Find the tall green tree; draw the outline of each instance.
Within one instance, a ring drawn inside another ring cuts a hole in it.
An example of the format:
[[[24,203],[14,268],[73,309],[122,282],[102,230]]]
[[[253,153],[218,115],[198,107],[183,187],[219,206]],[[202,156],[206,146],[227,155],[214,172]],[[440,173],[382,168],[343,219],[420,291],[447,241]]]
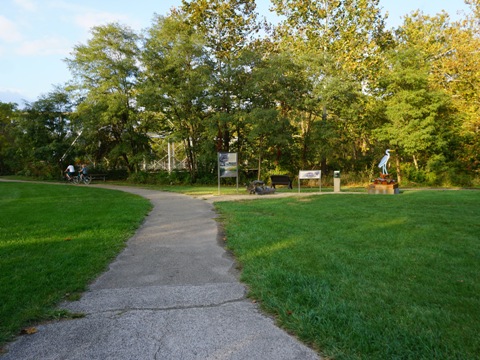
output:
[[[26,104],[23,110],[18,112],[14,119],[14,151],[17,170],[31,175],[45,177],[57,177],[61,172],[63,164],[61,164],[62,155],[66,153],[70,146],[71,139],[76,136],[71,120],[73,105],[67,93],[63,88],[58,87],[46,95],[42,95],[36,102]]]
[[[211,115],[207,105],[208,91],[212,68],[211,62],[205,49],[202,34],[197,33],[186,21],[183,13],[176,11],[167,17],[157,16],[147,34],[142,55],[144,70],[142,74],[141,96],[139,98],[140,104],[147,109],[147,116],[151,116],[155,123],[156,132],[162,134],[170,141],[181,141],[184,145],[191,177],[194,182],[198,174],[202,153],[207,153],[208,143],[213,140],[204,137],[207,125],[207,117]]]
[[[381,65],[379,52],[389,39],[388,33],[384,30],[384,19],[381,13],[378,0],[322,0],[318,1],[290,0],[272,0],[274,10],[286,19],[276,27],[276,33],[280,48],[294,49],[299,55],[306,55],[314,60],[314,54],[329,60],[329,68],[323,63],[324,71],[332,75],[333,71],[342,71],[357,80],[362,81],[374,77],[375,70]]]
[[[18,113],[17,108],[17,104],[13,103],[6,103],[0,102],[0,174],[7,174],[12,171],[14,171],[16,166],[14,158],[13,145],[15,140],[14,135],[14,128],[15,118]]]
[[[444,166],[459,171],[470,170],[478,170],[480,163],[478,159],[478,152],[480,148],[478,126],[478,119],[479,103],[477,90],[480,58],[478,52],[479,41],[477,29],[479,24],[473,20],[475,12],[462,21],[452,23],[447,13],[443,12],[434,16],[429,16],[417,11],[406,17],[402,26],[397,30],[398,52],[407,53],[415,53],[418,60],[423,62],[423,71],[427,73],[428,88],[429,94],[442,93],[444,97],[448,96],[457,113],[455,122],[442,123],[443,129],[448,129],[450,146],[435,156],[443,159]],[[445,137],[440,137],[438,141],[440,146]],[[418,163],[414,157],[414,165],[418,170]]]
[[[437,57],[437,62],[433,76],[433,83],[450,95],[455,106],[462,115],[462,122],[458,132],[462,142],[461,151],[457,152],[457,157],[469,172],[480,174],[480,95],[478,91],[480,85],[480,32],[480,2],[476,0],[466,1],[472,11],[465,19],[451,24],[445,31],[445,37],[448,42],[448,49]]]
[[[293,53],[295,60],[304,69],[305,75],[311,82],[311,90],[298,99],[298,104],[290,117],[296,121],[304,166],[321,166],[323,171],[327,171],[327,161],[342,166],[341,159],[358,159],[358,154],[364,153],[370,140],[371,122],[362,106],[366,107],[368,103],[364,93],[376,87],[376,76],[383,63],[382,52],[391,38],[384,28],[384,20],[381,14],[378,0],[348,0],[296,1],[272,0],[276,13],[286,18],[275,29],[277,47],[282,51],[287,49]]]
[[[238,118],[235,113],[241,111],[242,103],[239,94],[240,89],[236,82],[248,69],[248,63],[244,64],[239,60],[244,59],[243,52],[249,49],[250,44],[254,41],[260,28],[255,10],[256,5],[254,0],[214,0],[210,1],[200,0],[188,1],[182,0],[182,7],[186,14],[188,22],[198,33],[203,34],[205,41],[205,45],[208,50],[214,66],[211,76],[210,99],[210,105],[215,115],[211,118],[216,142],[216,151],[229,151],[233,136],[240,138],[243,134],[232,135],[238,128]],[[237,123],[237,129],[233,124]]]
[[[401,51],[397,51],[393,54],[391,66],[388,70],[385,78],[386,114],[388,122],[376,131],[380,140],[384,140],[409,162],[413,162],[416,170],[425,170],[433,175],[445,170],[445,165],[451,152],[452,132],[455,128],[455,118],[450,99],[444,92],[433,88],[429,82],[429,65],[424,56],[414,48]]]
[[[252,156],[248,161],[256,159],[259,179],[262,173],[262,163],[266,162],[268,169],[275,169],[295,173],[298,168],[297,152],[294,147],[294,138],[295,130],[291,124],[288,115],[291,108],[295,106],[296,100],[307,91],[308,82],[301,75],[301,70],[292,60],[289,54],[279,54],[271,53],[264,56],[257,49],[254,53],[257,59],[252,66],[252,70],[248,80],[242,86],[244,92],[243,97],[249,106],[245,108],[245,129],[246,139]]]
[[[138,170],[140,164],[149,153],[148,124],[142,123],[136,99],[139,67],[139,36],[130,29],[117,23],[92,28],[92,36],[86,45],[76,45],[71,56],[66,61],[74,77],[75,82],[72,88],[77,90],[81,98],[77,107],[78,118],[84,131],[82,135],[92,147],[103,148],[101,155],[107,157],[112,164],[119,163],[125,166],[131,172]]]

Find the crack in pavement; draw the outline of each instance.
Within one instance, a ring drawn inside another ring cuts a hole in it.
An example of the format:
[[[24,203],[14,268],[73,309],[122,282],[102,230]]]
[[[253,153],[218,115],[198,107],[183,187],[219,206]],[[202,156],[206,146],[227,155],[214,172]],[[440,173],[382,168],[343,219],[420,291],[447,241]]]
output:
[[[95,311],[84,313],[80,313],[86,316],[89,316],[97,314],[106,314],[114,312],[121,314],[127,313],[133,311],[165,311],[180,310],[203,309],[219,307],[229,304],[243,302],[249,303],[246,297],[237,299],[227,300],[220,303],[201,305],[183,306],[161,307],[150,307],[152,308],[144,307],[139,307],[123,308],[104,310]]]

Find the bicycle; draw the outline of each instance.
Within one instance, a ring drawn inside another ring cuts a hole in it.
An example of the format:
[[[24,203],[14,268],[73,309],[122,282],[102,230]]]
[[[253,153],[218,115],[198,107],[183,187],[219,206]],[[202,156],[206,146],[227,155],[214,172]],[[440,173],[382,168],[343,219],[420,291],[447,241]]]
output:
[[[80,175],[76,176],[77,178],[77,184],[80,183],[85,183],[83,184],[87,185],[91,183],[91,177],[89,175],[85,174],[79,174]]]
[[[75,185],[79,183],[79,179],[77,175],[69,176],[66,174],[65,174],[64,178],[66,182],[71,184],[75,184]]]

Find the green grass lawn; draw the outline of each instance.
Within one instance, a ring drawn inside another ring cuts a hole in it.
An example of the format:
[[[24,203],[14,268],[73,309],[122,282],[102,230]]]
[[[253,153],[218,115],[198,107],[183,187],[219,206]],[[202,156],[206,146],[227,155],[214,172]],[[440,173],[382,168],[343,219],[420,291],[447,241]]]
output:
[[[342,359],[479,359],[480,349],[480,191],[408,191],[395,196],[344,195],[340,194],[297,198],[264,198],[260,201],[230,202],[217,203],[225,228],[228,246],[233,250],[242,268],[242,280],[249,284],[251,297],[257,299],[264,309],[275,315],[279,324],[328,357]],[[127,193],[82,186],[54,185],[27,183],[0,183],[0,344],[6,342],[23,327],[35,322],[69,315],[54,309],[60,300],[76,298],[119,252],[150,209],[149,201]],[[172,187],[167,190],[195,195],[216,194],[216,187]],[[236,189],[223,189],[233,195]]]
[[[278,323],[329,358],[342,359],[480,359],[480,191],[408,191],[396,196],[366,195],[328,195],[305,198],[266,199],[262,201],[222,202],[216,205],[224,223],[228,248],[232,249],[242,267],[242,280],[250,286],[250,297],[257,299],[264,309],[275,315]]]
[[[73,298],[86,289],[86,285],[103,271],[124,246],[125,242],[134,232],[152,206],[146,199],[126,193],[83,186],[36,184],[32,183],[0,183],[0,345],[18,333],[21,328],[38,321],[69,315],[55,310],[55,305],[64,299]]]

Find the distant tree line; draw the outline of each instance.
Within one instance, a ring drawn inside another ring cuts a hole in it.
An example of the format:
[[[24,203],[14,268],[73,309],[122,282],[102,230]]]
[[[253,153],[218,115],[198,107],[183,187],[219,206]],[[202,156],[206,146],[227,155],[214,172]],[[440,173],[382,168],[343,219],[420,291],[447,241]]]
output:
[[[277,25],[269,24],[256,13],[255,0],[184,0],[181,7],[164,16],[155,15],[150,27],[140,34],[118,22],[93,28],[86,44],[77,45],[66,60],[73,79],[20,109],[17,104],[0,103],[0,173],[56,177],[69,162],[79,161],[108,170],[122,170],[133,179],[147,176],[142,171],[148,163],[165,155],[168,143],[182,144],[181,156],[185,158],[186,170],[185,181],[207,183],[216,180],[217,152],[238,152],[241,168],[254,170],[260,179],[272,173],[297,174],[299,169],[321,169],[325,174],[338,169],[361,182],[378,175],[377,163],[387,148],[393,150],[389,171],[403,183],[470,185],[479,178],[480,167],[480,0],[465,0],[470,10],[460,21],[452,21],[445,12],[431,17],[417,11],[407,15],[399,28],[387,30],[378,0],[272,0],[272,7],[281,20]]]

